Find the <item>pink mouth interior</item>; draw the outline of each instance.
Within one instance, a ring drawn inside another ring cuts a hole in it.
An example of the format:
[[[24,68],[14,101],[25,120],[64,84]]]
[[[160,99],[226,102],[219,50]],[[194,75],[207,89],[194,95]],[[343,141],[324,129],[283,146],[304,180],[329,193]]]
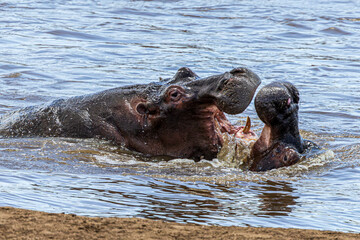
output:
[[[246,133],[243,132],[243,131],[245,127],[243,126],[236,128],[235,134],[234,132],[236,138],[240,138],[242,140],[248,141],[257,140],[258,138],[257,134],[254,131],[250,130]]]
[[[245,134],[244,132],[245,126],[234,126],[230,123],[226,117],[222,112],[217,112],[219,113],[215,115],[216,117],[214,118],[218,121],[217,122],[219,125],[221,133],[227,133],[231,135],[236,137],[238,139],[246,141],[253,141],[258,139],[258,137],[256,133],[250,129]]]

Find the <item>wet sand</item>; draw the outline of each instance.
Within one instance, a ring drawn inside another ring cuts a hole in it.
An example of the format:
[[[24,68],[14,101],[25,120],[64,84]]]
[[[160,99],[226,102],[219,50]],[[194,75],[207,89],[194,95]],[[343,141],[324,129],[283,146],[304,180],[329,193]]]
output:
[[[260,239],[360,239],[360,234],[326,231],[295,229],[268,228],[236,227],[207,226],[192,224],[183,224],[135,218],[102,218],[86,217],[69,214],[60,214],[48,213],[5,207],[0,207],[0,239],[158,239]]]

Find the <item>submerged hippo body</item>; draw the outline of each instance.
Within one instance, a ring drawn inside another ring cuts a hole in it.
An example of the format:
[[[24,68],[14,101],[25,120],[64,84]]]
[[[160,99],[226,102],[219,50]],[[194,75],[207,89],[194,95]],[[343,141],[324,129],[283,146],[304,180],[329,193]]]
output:
[[[112,89],[94,94],[54,101],[50,105],[29,107],[2,116],[0,120],[0,135],[17,137],[28,136],[53,136],[87,138],[98,137],[113,141],[117,144],[151,156],[160,155],[198,159],[202,158],[211,159],[215,157],[222,144],[221,132],[235,133],[236,129],[227,120],[224,113],[237,114],[245,110],[250,103],[257,87],[261,84],[259,77],[251,71],[245,68],[237,68],[223,74],[201,79],[188,68],[180,68],[174,77],[167,81]]]
[[[306,149],[317,146],[313,143],[307,140],[303,140],[300,135],[298,126],[299,92],[295,86],[288,82],[273,82],[262,88],[255,97],[255,105],[256,111],[259,117],[265,124],[260,136],[253,146],[251,152],[252,164],[249,170],[258,171],[264,171],[276,168],[293,165],[299,161],[301,157],[301,153],[304,153]]]

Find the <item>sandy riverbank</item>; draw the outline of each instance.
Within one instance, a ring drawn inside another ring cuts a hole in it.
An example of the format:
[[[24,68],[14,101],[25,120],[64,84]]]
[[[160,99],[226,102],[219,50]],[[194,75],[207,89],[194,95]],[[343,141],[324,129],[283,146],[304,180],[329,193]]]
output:
[[[94,218],[78,216],[70,214],[55,214],[5,207],[0,208],[0,209],[0,239],[158,239],[259,239],[360,239],[360,234],[345,233],[328,231],[293,229],[269,228],[235,227],[205,226],[192,224],[181,224],[135,218]]]

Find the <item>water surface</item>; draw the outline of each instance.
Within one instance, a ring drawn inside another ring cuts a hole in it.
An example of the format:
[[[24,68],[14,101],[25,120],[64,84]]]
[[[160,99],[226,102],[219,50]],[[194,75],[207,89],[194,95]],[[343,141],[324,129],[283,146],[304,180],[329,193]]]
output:
[[[256,72],[263,79],[263,85],[276,80],[287,80],[296,85],[301,92],[300,125],[303,137],[314,141],[323,147],[321,154],[290,167],[261,173],[254,173],[231,167],[218,160],[195,163],[190,160],[178,159],[168,162],[161,159],[146,159],[138,154],[120,149],[105,141],[61,138],[30,138],[0,139],[0,205],[54,212],[74,213],[87,216],[140,217],[170,221],[222,225],[305,228],[354,232],[360,232],[360,24],[358,1],[284,1],[280,0],[258,1],[176,1],[129,1],[89,0],[59,1],[11,0],[0,3],[0,113],[61,98],[91,93],[114,87],[157,81],[161,77],[171,77],[181,66],[187,66],[203,77],[228,71],[235,67],[245,66]],[[247,114],[251,117],[257,131],[263,127],[251,104],[243,114],[229,117],[233,123],[243,123]]]

